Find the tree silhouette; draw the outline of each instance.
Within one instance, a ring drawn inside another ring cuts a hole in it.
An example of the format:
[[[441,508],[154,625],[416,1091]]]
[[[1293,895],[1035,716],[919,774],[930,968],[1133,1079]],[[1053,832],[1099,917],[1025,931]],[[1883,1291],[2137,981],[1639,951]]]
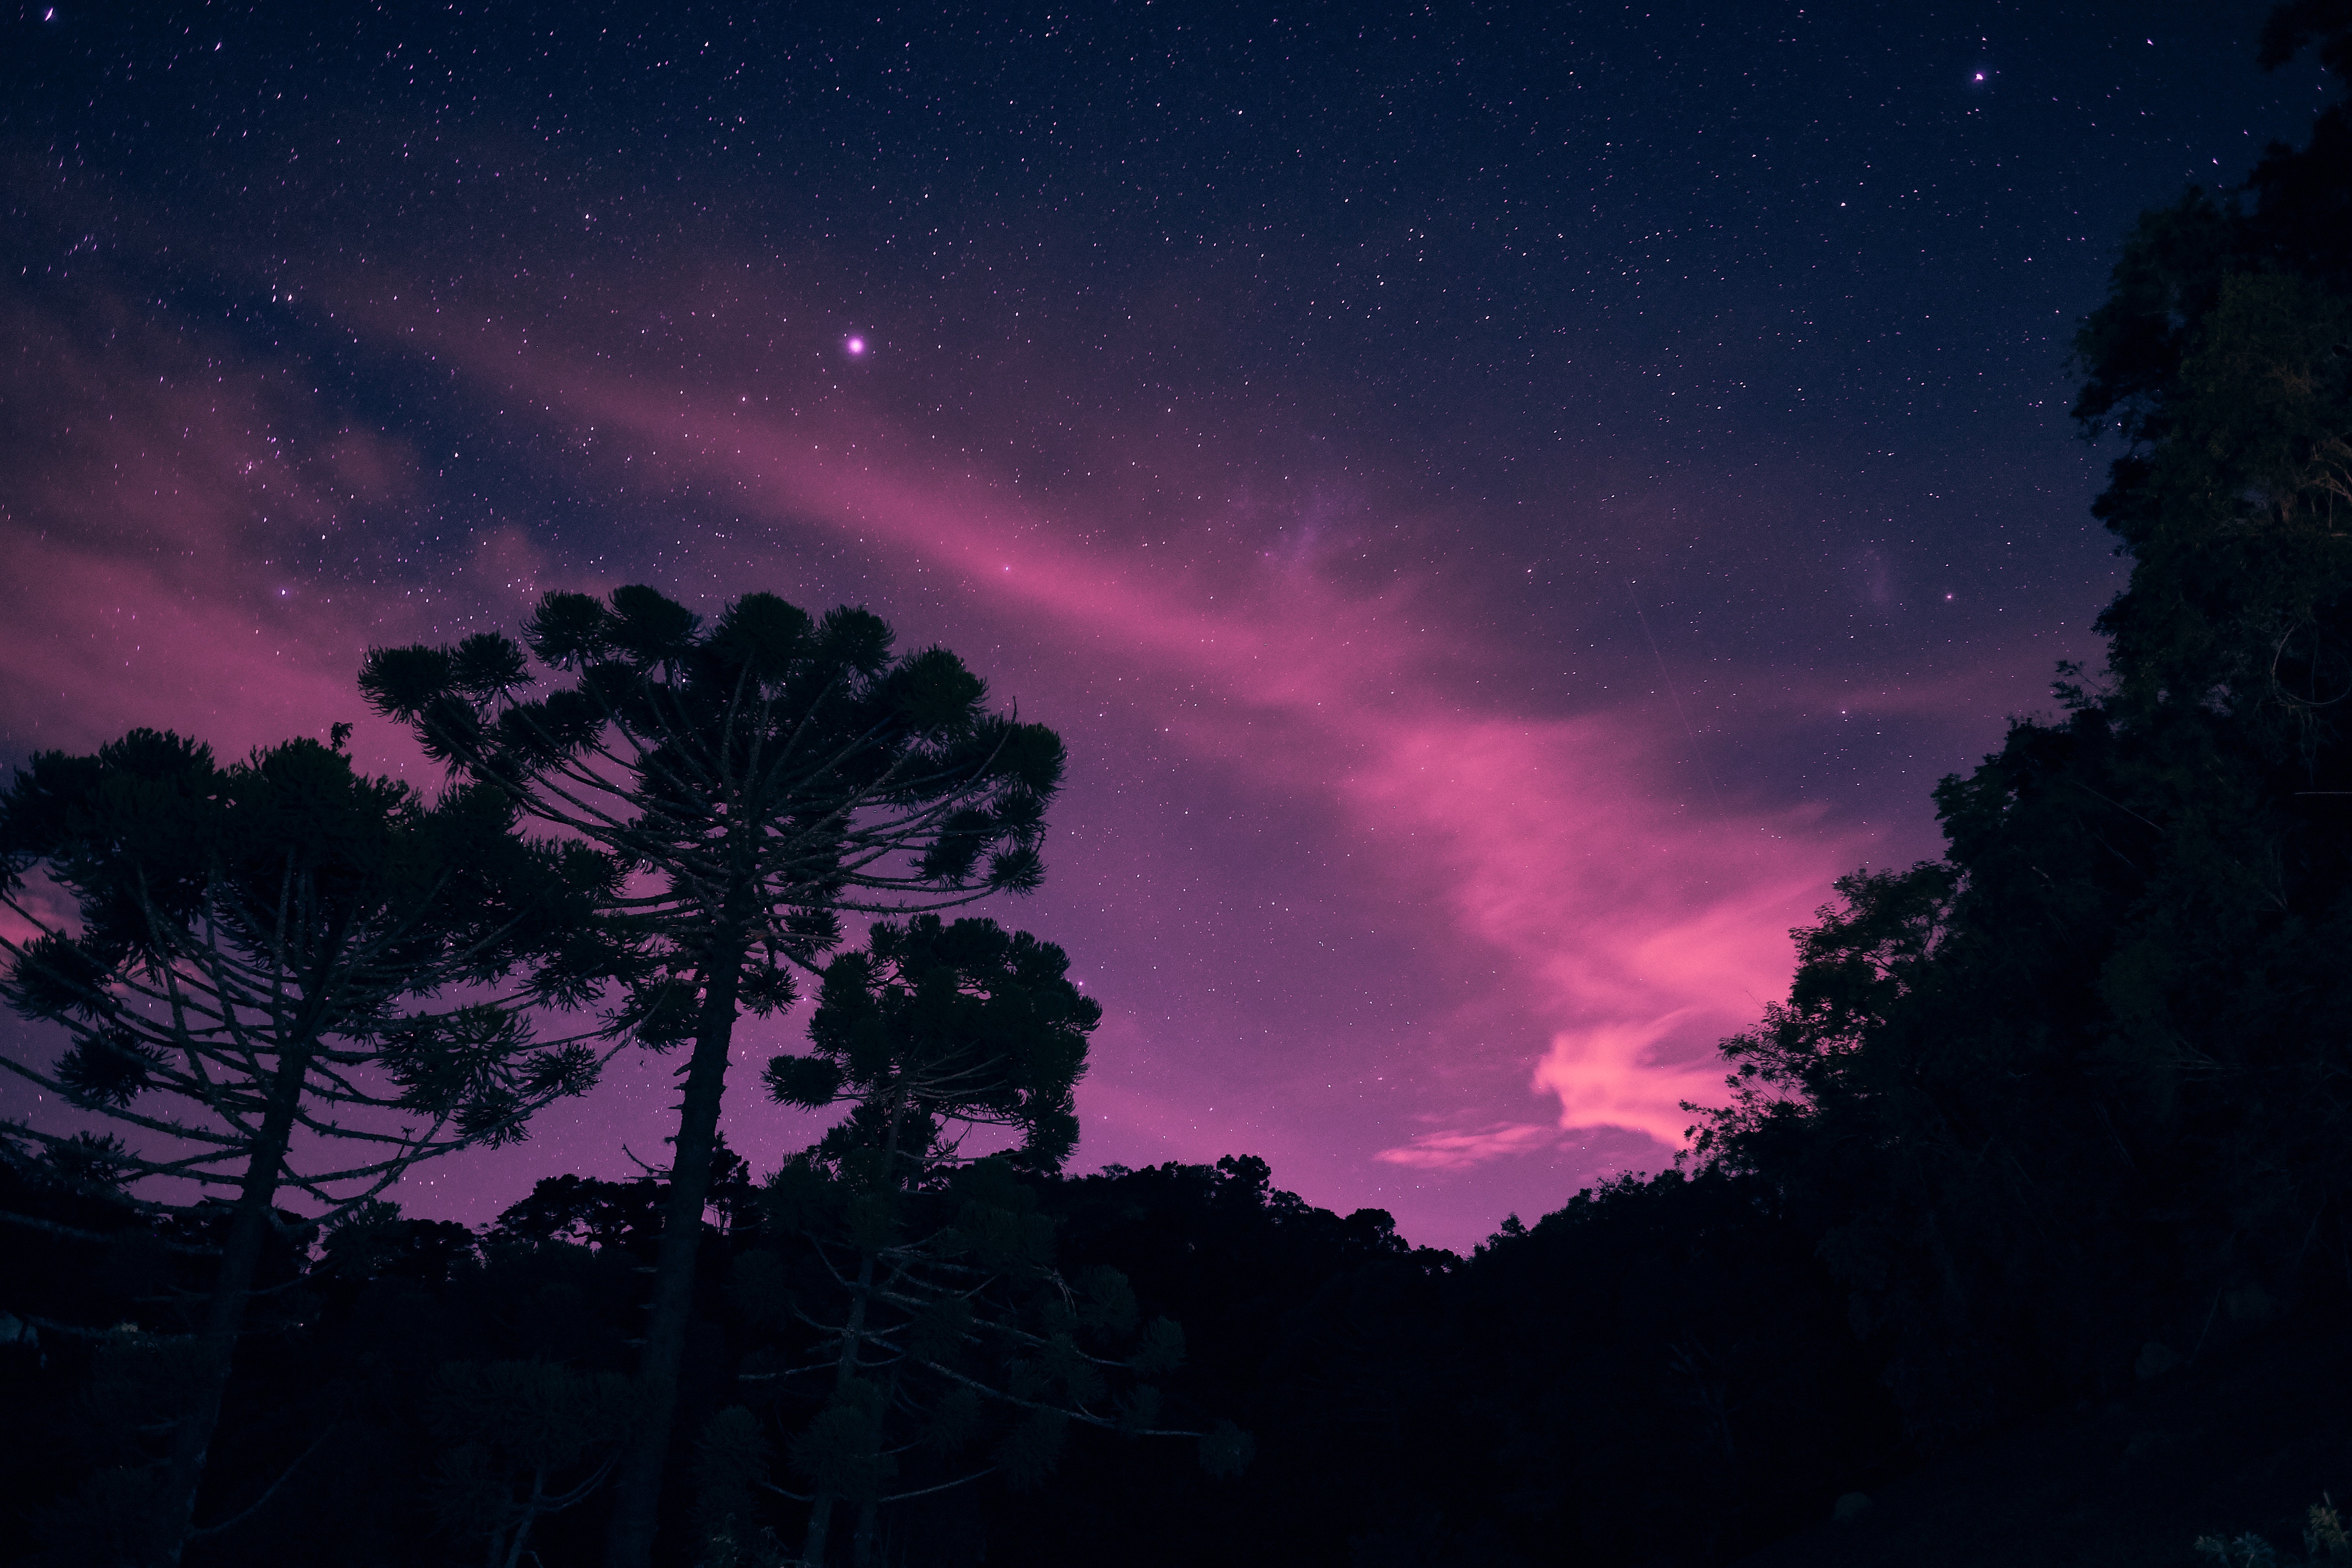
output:
[[[1055,1173],[1077,1142],[1072,1096],[1102,1010],[1068,980],[1063,950],[985,920],[924,917],[874,926],[865,949],[842,954],[826,968],[808,1055],[772,1058],[765,1079],[779,1101],[812,1109],[847,1104],[850,1114],[770,1183],[771,1226],[807,1249],[797,1275],[771,1253],[739,1259],[734,1284],[745,1305],[815,1331],[816,1352],[778,1376],[813,1380],[822,1403],[789,1447],[810,1510],[799,1561],[823,1565],[836,1504],[856,1505],[856,1562],[872,1562],[879,1508],[1001,1472],[1017,1486],[1035,1486],[1053,1468],[1071,1421],[1129,1434],[1202,1438],[1204,1464],[1226,1474],[1246,1462],[1249,1441],[1227,1423],[1211,1432],[1161,1426],[1158,1389],[1133,1377],[1170,1370],[1181,1359],[1181,1332],[1163,1319],[1139,1331],[1134,1293],[1117,1270],[1093,1267],[1066,1279],[1053,1267],[1053,1228],[1015,1173]],[[976,1158],[966,1144],[983,1127],[1013,1134],[1014,1148]],[[986,1458],[966,1458],[990,1427],[992,1412],[1003,1418]]]
[[[1052,731],[986,712],[984,684],[942,647],[893,657],[891,629],[866,610],[837,607],[819,621],[772,594],[734,600],[712,626],[648,587],[625,586],[603,603],[581,594],[548,595],[523,632],[532,655],[572,679],[542,697],[521,694],[530,679],[521,650],[502,636],[480,633],[452,648],[376,649],[367,658],[361,687],[378,710],[412,724],[431,754],[507,793],[529,813],[610,848],[637,874],[614,910],[645,944],[656,971],[635,986],[628,1019],[649,1044],[690,1039],[661,1248],[656,1264],[643,1363],[646,1411],[620,1468],[608,1558],[614,1568],[644,1568],[650,1559],[730,1042],[740,1009],[767,1016],[793,999],[793,973],[840,941],[842,913],[898,913],[1038,885],[1045,806],[1059,785],[1065,753]]]
[[[142,729],[88,756],[37,754],[0,800],[0,901],[34,930],[25,939],[0,937],[11,964],[0,993],[24,1017],[62,1026],[69,1043],[51,1065],[0,1056],[0,1067],[129,1131],[131,1142],[21,1125],[11,1131],[88,1167],[95,1151],[110,1183],[175,1182],[234,1193],[232,1214],[148,1526],[147,1560],[176,1563],[185,1540],[257,1264],[278,1220],[275,1203],[289,1188],[319,1208],[305,1231],[380,1192],[416,1162],[467,1145],[520,1141],[532,1110],[593,1082],[600,1059],[582,1040],[534,1044],[526,1006],[581,999],[583,974],[608,966],[587,922],[612,874],[602,856],[520,840],[509,804],[495,790],[464,788],[429,805],[403,784],[359,776],[341,752],[297,739],[223,769],[202,744]],[[451,986],[475,986],[474,999],[434,1009],[403,1010]],[[73,903],[73,927],[48,914],[37,873]],[[521,965],[528,981],[500,994],[481,991]]]
[[[2014,722],[2000,752],[1935,792],[1948,847],[1940,862],[1849,878],[1800,941],[1792,991],[1756,1031],[1727,1042],[1735,1100],[1698,1130],[1700,1157],[1759,1178],[1821,1232],[1823,1256],[1853,1290],[1854,1324],[1882,1345],[1913,1431],[1940,1438],[1980,1429],[2070,1388],[2152,1375],[2196,1356],[2222,1310],[2249,1324],[2317,1289],[2316,1260],[2349,1256],[2352,982],[2340,958],[2352,933],[2352,102],[2338,99],[2302,149],[2273,148],[2243,190],[2219,199],[2198,191],[2141,218],[2074,345],[2084,379],[2074,412],[2086,436],[2119,435],[2126,445],[2095,508],[2133,563],[2128,583],[2100,617],[2110,662],[2099,678],[2062,667],[2059,715]],[[2273,12],[2263,56],[2273,66],[2316,39],[2326,68],[2352,86],[2352,14],[2337,0],[2308,0]]]

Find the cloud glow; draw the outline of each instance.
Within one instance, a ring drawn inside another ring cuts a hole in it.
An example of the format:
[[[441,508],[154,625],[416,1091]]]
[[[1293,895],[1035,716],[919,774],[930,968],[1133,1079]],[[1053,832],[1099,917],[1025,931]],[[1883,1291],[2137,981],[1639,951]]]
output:
[[[1064,802],[1091,837],[1051,849],[1072,927],[1055,930],[1111,1012],[1081,1104],[1092,1158],[1204,1158],[1250,1149],[1318,1202],[1387,1205],[1412,1234],[1463,1245],[1507,1204],[1535,1210],[1607,1165],[1662,1163],[1719,1076],[1709,1051],[1786,982],[1787,937],[1861,842],[1804,810],[1690,795],[1688,739],[1647,696],[1570,701],[1507,679],[1511,649],[1460,613],[1457,585],[1421,570],[1368,574],[1337,546],[1350,517],[1385,523],[1377,487],[1356,480],[1286,512],[1243,453],[1102,429],[1069,437],[1064,466],[1127,485],[1033,487],[984,448],[941,449],[933,430],[883,404],[825,401],[821,356],[797,379],[758,357],[708,345],[668,374],[615,361],[554,311],[526,334],[486,312],[347,289],[322,292],[374,353],[430,357],[465,397],[505,412],[504,439],[560,448],[568,481],[642,519],[718,496],[733,521],[680,535],[648,570],[543,517],[452,516],[423,435],[360,430],[294,389],[280,367],[167,336],[79,359],[46,322],[51,363],[20,361],[13,400],[41,386],[58,434],[9,484],[6,545],[50,590],[0,634],[14,745],[89,745],[137,722],[193,730],[231,751],[362,717],[351,677],[366,645],[511,623],[548,587],[608,588],[640,574],[706,603],[753,585],[806,595],[812,561],[866,562],[844,595],[891,606],[906,637],[955,646],[1113,784]],[[629,1100],[633,1068],[546,1149],[584,1169],[657,1140],[658,1065]],[[738,1097],[730,1136],[769,1160],[806,1131]],[[358,742],[372,765],[416,768],[403,737],[364,722]],[[1189,533],[1136,521],[1135,497],[1186,499]],[[1127,774],[1099,759],[1115,743],[1153,750]],[[506,1181],[474,1156],[435,1180]]]
[[[541,347],[525,353],[487,333],[445,339],[446,351],[576,422],[630,432],[672,486],[724,487],[785,540],[812,527],[881,544],[896,557],[943,569],[1052,641],[1187,697],[1163,718],[1198,757],[1339,814],[1351,835],[1382,847],[1381,876],[1432,911],[1422,942],[1436,964],[1484,966],[1551,1025],[1526,1082],[1558,1101],[1558,1129],[1619,1127],[1675,1146],[1689,1119],[1679,1104],[1719,1087],[1709,1047],[1752,1019],[1786,982],[1789,927],[1800,921],[1854,847],[1812,830],[1811,814],[1769,817],[1688,809],[1672,799],[1654,717],[1601,708],[1562,721],[1468,707],[1446,677],[1463,651],[1412,627],[1421,599],[1412,583],[1368,597],[1292,563],[1219,559],[1180,572],[1092,544],[1101,521],[1024,504],[984,468],[941,475],[927,464],[877,462],[868,453],[918,448],[911,434],[748,416],[722,394],[664,395]],[[1449,1130],[1422,1134],[1377,1152],[1391,1163],[1448,1168],[1539,1145],[1526,1134],[1470,1136]],[[1278,732],[1278,745],[1238,744],[1244,733]]]

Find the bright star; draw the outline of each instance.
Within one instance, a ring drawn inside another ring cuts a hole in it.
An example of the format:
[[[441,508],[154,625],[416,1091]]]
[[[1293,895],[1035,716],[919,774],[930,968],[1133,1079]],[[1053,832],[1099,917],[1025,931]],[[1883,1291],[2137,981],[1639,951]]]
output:
[[[861,336],[853,335],[845,340],[844,347],[846,353],[853,357],[862,356],[866,349],[866,340]]]

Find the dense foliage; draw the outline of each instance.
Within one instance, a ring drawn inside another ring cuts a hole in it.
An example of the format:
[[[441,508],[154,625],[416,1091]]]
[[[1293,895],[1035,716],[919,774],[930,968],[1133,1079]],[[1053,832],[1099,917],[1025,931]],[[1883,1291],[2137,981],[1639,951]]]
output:
[[[0,935],[0,994],[20,1016],[68,1037],[53,1063],[0,1055],[0,1066],[78,1109],[123,1126],[131,1139],[27,1126],[9,1131],[88,1185],[114,1194],[155,1182],[234,1197],[200,1329],[175,1348],[177,1393],[150,1413],[162,1462],[110,1467],[89,1479],[139,1562],[179,1561],[255,1276],[274,1229],[300,1234],[368,1199],[419,1161],[465,1146],[518,1142],[532,1111],[593,1081],[600,1058],[583,1040],[535,1041],[528,1005],[577,1001],[612,964],[594,910],[615,879],[601,856],[518,837],[509,804],[495,791],[458,790],[430,805],[400,784],[360,776],[338,747],[294,740],[223,769],[202,744],[142,729],[89,755],[37,754],[0,800],[0,904],[22,936]],[[281,1191],[317,1206],[307,1225],[275,1219]],[[439,994],[451,985],[474,988],[464,1002]]]
[[[2352,118],[2339,101],[2301,151],[2274,147],[2250,181],[2251,205],[2195,192],[2143,219],[2077,342],[2085,434],[2119,433],[2126,445],[2095,508],[2134,564],[2128,586],[2102,616],[2112,656],[2102,681],[2065,672],[2060,718],[2015,723],[2000,752],[1936,792],[1948,853],[1906,872],[1855,875],[1806,932],[1790,999],[1727,1048],[1738,1066],[1734,1106],[1706,1120],[1696,1142],[1718,1169],[1752,1175],[1818,1234],[1916,1435],[1939,1441],[1963,1436],[2051,1398],[2192,1358],[2210,1337],[2352,1288]],[[2352,12],[2312,0],[2275,14],[2264,47],[2274,64],[2319,34],[2329,68],[2352,78]]]
[[[842,916],[929,910],[1038,885],[1045,809],[1060,783],[1065,756],[1052,731],[986,711],[984,684],[944,647],[894,655],[892,629],[871,611],[842,605],[819,619],[770,593],[740,596],[711,624],[649,587],[630,584],[602,600],[574,592],[545,595],[522,636],[553,688],[541,692],[522,648],[499,633],[478,633],[455,646],[373,649],[360,675],[361,689],[379,710],[411,725],[427,752],[522,812],[602,847],[634,877],[605,903],[607,923],[634,935],[626,1020],[649,1046],[690,1041],[671,1164],[670,1211],[657,1258],[638,1376],[642,1405],[619,1461],[610,1558],[614,1568],[642,1568],[651,1560],[730,1045],[740,1012],[767,1016],[793,1000],[796,976],[842,939]]]
[[[838,1530],[834,1561],[1400,1563],[1713,1559],[1821,1514],[1833,1489],[1883,1475],[1895,1432],[1833,1287],[1795,1229],[1758,1218],[1738,1184],[1709,1175],[1610,1188],[1466,1259],[1407,1247],[1376,1210],[1339,1217],[1273,1188],[1262,1161],[1066,1177],[1021,1175],[995,1161],[940,1191],[938,1207],[965,1232],[945,1260],[982,1259],[1001,1282],[976,1311],[1041,1346],[982,1345],[961,1368],[1030,1369],[1034,1404],[1069,1406],[1093,1375],[1107,1420],[1036,1422],[1020,1406],[928,1410],[888,1492],[981,1469],[979,1480],[887,1505],[865,1531]],[[192,1560],[349,1564],[504,1561],[526,1510],[562,1502],[609,1469],[628,1410],[630,1344],[666,1199],[660,1183],[551,1178],[485,1233],[377,1212],[345,1224],[313,1258],[279,1254],[231,1400],[205,1515],[233,1520],[296,1465],[265,1507],[193,1551]],[[800,1184],[756,1184],[723,1152],[681,1389],[666,1561],[782,1563],[804,1527],[809,1482],[826,1474],[855,1501],[864,1434],[829,1430],[781,1374],[829,1338],[793,1312],[843,1294],[803,1263],[811,1194]],[[142,1222],[20,1163],[2,1178],[12,1212],[63,1215],[110,1238],[102,1247],[29,1232],[10,1237],[12,1310],[44,1326],[7,1345],[6,1501],[34,1521],[22,1544],[54,1563],[112,1562],[102,1512],[52,1500],[84,1468],[118,1461],[148,1391],[136,1369],[165,1352],[178,1256]],[[609,1487],[533,1516],[528,1547],[548,1563],[597,1560]],[[1150,1385],[1152,1428],[1200,1433],[1202,1443],[1143,1436],[1138,1391]],[[1058,1336],[1093,1359],[1091,1373],[1055,1356]]]

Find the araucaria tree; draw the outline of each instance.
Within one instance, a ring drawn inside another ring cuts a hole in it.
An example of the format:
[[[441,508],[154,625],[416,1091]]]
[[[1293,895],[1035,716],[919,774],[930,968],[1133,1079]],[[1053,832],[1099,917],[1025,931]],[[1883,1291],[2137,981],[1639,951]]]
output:
[[[1202,1460],[1214,1472],[1234,1472],[1248,1458],[1248,1439],[1226,1423],[1209,1432],[1162,1427],[1157,1390],[1137,1380],[1181,1361],[1181,1333],[1163,1320],[1138,1332],[1136,1300],[1123,1276],[1100,1267],[1066,1278],[1053,1266],[1053,1227],[1016,1176],[1055,1173],[1077,1142],[1072,1099],[1101,1009],[1069,980],[1063,950],[985,920],[929,917],[874,926],[866,944],[827,966],[808,1055],[772,1058],[765,1079],[776,1100],[813,1110],[846,1104],[848,1116],[769,1184],[769,1230],[788,1243],[786,1253],[754,1250],[739,1259],[734,1285],[740,1306],[762,1313],[804,1351],[772,1375],[782,1402],[807,1412],[788,1449],[808,1510],[800,1563],[823,1568],[836,1505],[857,1508],[855,1562],[873,1563],[879,1507],[996,1474],[1033,1486],[1051,1470],[1070,1422],[1140,1436],[1202,1438]],[[987,1128],[1012,1146],[989,1152],[970,1145]],[[733,1412],[745,1447],[754,1417]]]
[[[8,1128],[11,1139],[104,1155],[113,1178],[232,1194],[229,1225],[164,1461],[143,1493],[143,1561],[175,1563],[186,1540],[242,1321],[283,1194],[308,1201],[310,1228],[380,1192],[417,1161],[468,1144],[518,1141],[535,1109],[593,1082],[599,1058],[580,1040],[534,1044],[526,1008],[584,997],[583,978],[611,967],[593,936],[594,913],[614,878],[606,858],[583,847],[525,843],[499,791],[467,786],[429,804],[403,784],[360,776],[341,751],[298,739],[223,768],[200,743],[140,730],[90,755],[38,754],[0,799],[0,900],[30,931],[0,939],[9,963],[0,993],[25,1017],[62,1026],[68,1045],[53,1060],[0,1055],[0,1067],[129,1131],[127,1142],[28,1124]],[[58,891],[74,907],[70,921],[48,913]],[[449,987],[466,987],[466,1000],[429,1005]]]
[[[655,968],[634,984],[628,1016],[645,1040],[691,1041],[641,1365],[645,1414],[620,1468],[607,1561],[615,1568],[644,1568],[650,1559],[730,1044],[741,1009],[765,1015],[791,1002],[794,973],[840,941],[843,913],[901,913],[1038,884],[1045,807],[1061,782],[1064,749],[1051,730],[988,712],[983,683],[944,648],[894,656],[891,629],[866,610],[839,607],[817,620],[772,594],[739,598],[711,625],[648,587],[626,586],[604,602],[578,593],[548,595],[522,634],[532,655],[569,680],[538,696],[521,650],[501,635],[479,634],[454,647],[374,650],[361,684],[378,710],[411,723],[432,754],[512,796],[527,812],[615,852],[635,874],[614,910],[643,943]]]

